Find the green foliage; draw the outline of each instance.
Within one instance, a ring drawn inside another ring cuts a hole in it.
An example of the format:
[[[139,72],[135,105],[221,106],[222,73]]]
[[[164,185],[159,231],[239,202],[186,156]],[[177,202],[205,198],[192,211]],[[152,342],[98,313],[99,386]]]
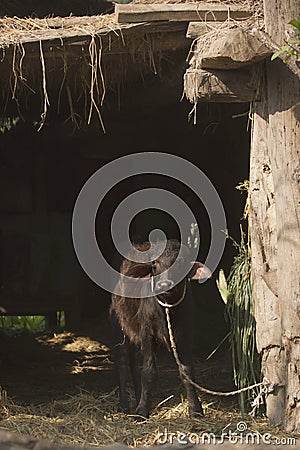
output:
[[[0,118],[0,133],[4,134],[5,132],[9,131],[15,127],[18,123],[20,119],[19,117],[12,117],[14,118],[8,117],[2,117],[4,118]]]
[[[187,240],[187,244],[189,248],[193,248],[196,249],[199,247],[200,243],[200,237],[199,233],[198,224],[196,223],[192,223],[190,227],[190,232]]]
[[[6,332],[13,335],[22,333],[27,332],[39,332],[45,329],[45,316],[1,316],[0,323],[1,328],[5,329]]]
[[[256,324],[254,316],[254,308],[252,292],[251,271],[251,256],[249,243],[246,241],[244,233],[241,228],[241,243],[233,242],[233,244],[237,250],[230,273],[227,280],[228,286],[228,293],[226,309],[226,315],[230,324],[230,336],[229,336],[232,352],[234,379],[237,388],[242,388],[261,381],[260,359],[256,349]],[[257,390],[239,394],[239,402],[242,413],[246,412],[246,398],[250,399],[258,394]]]
[[[46,325],[46,321],[45,316],[0,316],[0,327],[7,333],[13,335],[24,333],[39,333],[45,331]],[[64,312],[57,312],[58,326],[60,328],[64,328],[65,322]]]
[[[243,232],[241,228],[241,240],[240,244],[232,239],[233,245],[237,250],[237,254],[234,259],[228,278],[226,280],[223,270],[220,270],[217,282],[217,286],[221,296],[226,306],[225,311],[226,317],[230,324],[230,331],[209,357],[211,357],[226,339],[229,338],[232,354],[234,381],[238,389],[243,388],[261,381],[260,359],[256,349],[256,324],[254,316],[254,308],[252,292],[251,271],[251,253],[249,244],[246,240]],[[250,400],[258,394],[258,390],[254,390],[239,394],[239,403],[242,414],[247,410],[246,403],[249,404],[246,400]]]
[[[294,32],[295,36],[294,39],[290,39],[277,51],[272,55],[271,59],[272,61],[278,57],[283,54],[286,54],[283,60],[286,64],[288,61],[292,56],[296,58],[297,61],[300,61],[300,20],[293,19],[288,23],[294,27]]]
[[[228,287],[225,275],[223,270],[222,268],[219,272],[219,276],[218,280],[216,280],[217,287],[219,291],[221,296],[224,303],[227,304],[229,295]]]

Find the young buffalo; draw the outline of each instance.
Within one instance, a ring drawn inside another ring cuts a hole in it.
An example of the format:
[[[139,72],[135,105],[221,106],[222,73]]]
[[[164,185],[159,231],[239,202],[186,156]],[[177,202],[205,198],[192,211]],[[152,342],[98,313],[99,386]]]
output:
[[[157,375],[156,364],[156,350],[158,343],[170,350],[170,343],[164,309],[166,304],[170,306],[171,319],[176,344],[180,360],[184,366],[189,377],[193,378],[192,355],[192,333],[193,315],[192,300],[187,279],[205,279],[211,276],[209,269],[200,262],[190,262],[189,257],[189,248],[182,246],[175,240],[168,240],[165,249],[161,255],[149,263],[139,263],[130,260],[130,253],[121,265],[120,274],[118,285],[120,295],[113,294],[110,311],[116,339],[115,352],[115,360],[119,385],[119,410],[129,413],[129,408],[126,390],[129,366],[133,379],[137,403],[136,414],[145,418],[149,417],[149,399],[153,383]],[[152,282],[152,294],[145,298],[139,298],[138,293],[134,294],[137,298],[127,297],[125,293],[126,289],[124,275],[137,279]],[[189,406],[189,417],[204,413],[194,388],[186,379],[181,378],[186,389]],[[176,278],[182,266],[191,267],[188,275],[177,284]],[[149,241],[135,246],[136,249],[142,252],[149,250],[150,246]],[[156,276],[154,284],[152,277]]]

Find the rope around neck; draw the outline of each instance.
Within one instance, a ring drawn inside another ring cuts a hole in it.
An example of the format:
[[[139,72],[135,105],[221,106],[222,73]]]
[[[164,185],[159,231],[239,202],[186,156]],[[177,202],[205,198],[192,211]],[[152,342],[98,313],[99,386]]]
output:
[[[162,306],[167,309],[170,308],[178,306],[184,299],[186,294],[186,284],[185,282],[183,293],[179,300],[175,303],[174,304],[170,304],[162,302],[156,295],[156,298],[157,302]]]
[[[222,396],[226,397],[235,395],[252,389],[257,387],[261,387],[261,391],[257,397],[261,397],[263,393],[267,395],[268,394],[274,391],[275,385],[269,382],[266,378],[261,382],[234,391],[226,392],[213,391],[200,386],[191,379],[187,373],[184,365],[180,361],[172,329],[170,314],[169,308],[166,306],[165,311],[170,341],[172,351],[179,370],[180,375],[186,379],[190,384],[202,392],[212,395],[217,396]]]

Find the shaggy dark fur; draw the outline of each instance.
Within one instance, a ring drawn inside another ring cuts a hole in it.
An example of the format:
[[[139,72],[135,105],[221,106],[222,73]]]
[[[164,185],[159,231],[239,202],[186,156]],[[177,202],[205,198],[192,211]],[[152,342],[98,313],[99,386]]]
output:
[[[165,316],[164,308],[160,306],[155,295],[145,298],[129,298],[113,294],[110,312],[116,340],[115,351],[115,360],[118,376],[120,401],[119,406],[121,411],[128,412],[129,408],[126,391],[126,386],[128,375],[128,367],[130,367],[135,389],[137,403],[136,414],[143,417],[149,417],[149,399],[153,383],[157,375],[156,366],[156,350],[157,344],[165,345],[169,350],[170,345]],[[180,358],[190,376],[193,377],[192,358],[192,299],[187,285],[186,294],[183,302],[171,309],[171,318],[177,347]],[[179,252],[180,246],[179,241],[169,240],[165,250],[159,258],[149,264],[132,262],[129,255],[123,262],[121,266],[119,284],[122,290],[123,285],[122,274],[136,278],[149,278],[153,275],[161,275],[161,280],[165,282],[173,279],[170,269]],[[183,379],[189,403],[189,411],[191,417],[202,413],[202,408],[193,386]],[[163,302],[174,303],[183,296],[186,280],[184,280],[167,292],[158,296]],[[191,263],[191,278],[198,278],[203,264],[197,263]],[[148,250],[150,244],[146,242],[135,246],[140,251]],[[188,257],[188,249],[186,249],[186,257]]]

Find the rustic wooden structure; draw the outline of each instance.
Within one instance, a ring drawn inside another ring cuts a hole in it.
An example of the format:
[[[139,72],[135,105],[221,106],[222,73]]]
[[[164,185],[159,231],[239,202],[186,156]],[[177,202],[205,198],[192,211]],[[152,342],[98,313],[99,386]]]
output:
[[[254,102],[254,119],[250,171],[250,191],[251,195],[250,216],[255,314],[257,325],[257,345],[263,359],[263,372],[274,386],[267,398],[267,414],[272,424],[283,424],[287,430],[300,430],[300,319],[299,309],[300,301],[299,292],[300,255],[299,238],[299,164],[300,132],[299,117],[300,85],[300,69],[293,59],[288,67],[280,60],[276,62],[267,61],[266,65],[258,67],[257,77],[254,85],[257,89],[252,98]],[[224,89],[223,68],[228,70],[227,78],[234,87],[234,80],[239,79],[242,67],[267,56],[268,52],[277,50],[284,43],[286,30],[289,21],[300,16],[300,4],[296,1],[282,1],[279,6],[275,1],[265,2],[265,34],[251,30],[248,38],[249,29],[225,31],[225,39],[223,34],[211,43],[199,36],[191,66],[185,76],[185,91],[188,98],[195,104],[203,99],[216,98],[224,92],[223,100],[230,99],[237,101],[245,96],[245,82],[241,92],[238,87],[230,89],[227,82]],[[193,24],[187,34],[195,37],[197,25]],[[208,68],[210,75],[210,86],[207,88]],[[199,30],[203,30],[202,23]]]
[[[37,91],[42,101],[41,119],[39,129],[43,126],[49,112],[55,107],[59,110],[66,109],[66,118],[77,128],[83,114],[86,122],[92,121],[92,114],[97,115],[102,125],[102,106],[106,92],[111,89],[118,91],[120,84],[133,83],[151,73],[161,74],[161,61],[168,59],[177,70],[169,74],[164,83],[165,87],[171,87],[183,70],[191,42],[186,36],[188,20],[202,18],[213,24],[216,18],[220,20],[249,17],[250,13],[242,7],[235,6],[229,9],[218,5],[163,5],[134,5],[139,14],[132,10],[133,22],[118,23],[117,16],[122,13],[122,6],[117,6],[117,15],[34,19],[0,18],[2,56],[0,82],[2,87],[17,105],[17,110],[23,113],[30,102],[30,115],[36,108],[40,109],[40,103],[36,104]],[[64,233],[70,218],[65,214],[50,214],[45,206],[46,192],[45,184],[47,160],[44,154],[37,149],[33,165],[27,174],[19,174],[17,183],[11,187],[12,174],[6,168],[2,175],[3,192],[9,192],[8,196],[2,195],[0,200],[1,220],[1,244],[3,259],[8,263],[3,265],[1,298],[0,305],[2,314],[37,314],[46,315],[55,328],[56,311],[65,311],[67,316],[67,327],[73,327],[78,321],[81,310],[80,297],[90,295],[90,289],[72,259],[71,241],[59,239],[60,231]],[[153,104],[154,91],[150,87],[144,95],[142,107]],[[149,21],[141,22],[141,14],[150,14]],[[252,96],[251,86],[243,100],[250,100]],[[124,5],[123,12],[130,11],[134,6]],[[63,271],[66,275],[63,284],[60,275]],[[49,276],[51,272],[51,281],[49,290]],[[48,93],[51,89],[51,103]],[[18,195],[21,189],[23,199]]]
[[[258,348],[263,358],[263,372],[274,386],[267,399],[267,413],[272,423],[283,424],[288,431],[300,431],[300,345],[299,286],[300,260],[298,236],[299,230],[299,108],[300,96],[298,66],[291,60],[286,67],[282,61],[263,63],[264,59],[283,44],[288,21],[300,16],[299,0],[267,0],[265,4],[265,33],[248,24],[249,11],[235,6],[225,7],[210,4],[124,5],[116,7],[116,15],[110,23],[97,17],[85,19],[72,18],[47,20],[30,29],[27,35],[24,29],[0,37],[0,43],[5,48],[6,68],[13,68],[12,94],[15,99],[20,95],[18,106],[22,104],[22,89],[26,89],[24,78],[31,80],[31,69],[38,64],[42,74],[41,94],[44,100],[41,121],[42,126],[48,111],[46,66],[51,63],[62,76],[56,83],[66,88],[71,118],[76,123],[76,115],[71,93],[74,86],[82,86],[75,77],[79,74],[66,70],[66,59],[75,58],[78,64],[85,64],[87,72],[78,71],[85,81],[89,77],[90,110],[86,120],[91,118],[91,111],[96,110],[100,121],[104,95],[108,88],[126,81],[134,82],[142,71],[157,71],[156,57],[187,54],[193,37],[198,39],[193,47],[190,65],[185,74],[185,95],[196,107],[200,101],[254,102],[254,119],[250,173],[251,215],[250,221],[252,249],[254,297],[256,311]],[[229,17],[242,20],[232,26],[216,25]],[[0,82],[5,83],[8,74],[3,69]],[[31,63],[26,67],[27,55]],[[43,221],[42,206],[39,214]],[[110,69],[118,67],[118,72]],[[5,312],[10,309],[4,305]]]

